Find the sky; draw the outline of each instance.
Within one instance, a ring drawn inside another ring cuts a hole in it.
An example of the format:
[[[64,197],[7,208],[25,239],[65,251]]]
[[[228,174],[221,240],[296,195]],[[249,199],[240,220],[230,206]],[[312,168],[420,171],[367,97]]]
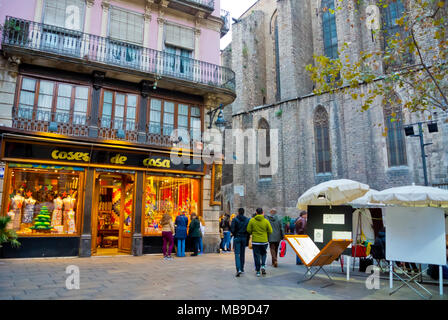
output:
[[[254,4],[258,0],[221,0],[221,9],[225,10],[230,12],[231,20],[231,25],[233,22],[232,18],[238,19],[244,12]],[[220,44],[220,48],[223,49],[231,42],[231,29],[221,40]]]

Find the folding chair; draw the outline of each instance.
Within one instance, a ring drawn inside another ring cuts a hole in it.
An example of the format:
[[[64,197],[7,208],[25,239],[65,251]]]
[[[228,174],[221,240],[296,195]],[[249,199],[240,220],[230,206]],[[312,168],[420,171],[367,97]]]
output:
[[[390,266],[389,265],[390,270],[394,276],[398,278],[399,280],[403,282],[400,286],[393,290],[389,292],[389,295],[392,295],[405,285],[412,289],[415,292],[424,299],[428,299],[428,300],[432,298],[432,294],[429,291],[416,281],[416,279],[422,275],[427,269],[422,270],[413,276],[411,276],[406,272],[404,270],[397,266],[395,268],[401,271],[408,279],[404,279],[394,271],[396,270]],[[411,282],[412,283],[416,285],[428,294],[428,296],[426,297],[418,291],[415,287],[411,286]],[[393,262],[391,261],[391,265],[393,265]]]

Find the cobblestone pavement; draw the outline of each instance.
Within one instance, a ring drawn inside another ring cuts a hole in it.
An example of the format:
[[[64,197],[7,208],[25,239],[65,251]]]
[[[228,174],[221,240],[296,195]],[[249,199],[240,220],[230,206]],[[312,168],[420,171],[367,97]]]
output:
[[[365,285],[365,277],[355,276],[347,282],[338,262],[327,269],[335,281],[335,285],[321,288],[327,280],[323,273],[311,280],[301,284],[296,283],[304,275],[305,267],[295,265],[295,257],[290,250],[286,257],[279,259],[279,268],[271,268],[269,253],[267,275],[258,279],[255,275],[251,249],[246,251],[246,273],[239,278],[235,278],[234,253],[206,254],[193,257],[176,258],[170,261],[163,260],[161,255],[147,255],[139,257],[129,256],[79,258],[15,259],[0,260],[0,299],[165,299],[203,299],[208,300],[225,299],[236,300],[253,299],[257,300],[294,299],[421,299],[411,289],[404,287],[389,297],[388,279],[381,280],[380,290],[368,290]],[[68,290],[65,284],[68,276],[65,272],[68,265],[77,265],[80,270],[80,290]],[[425,285],[433,295],[433,300],[448,299],[448,294],[445,286],[445,296],[439,296],[437,285]]]

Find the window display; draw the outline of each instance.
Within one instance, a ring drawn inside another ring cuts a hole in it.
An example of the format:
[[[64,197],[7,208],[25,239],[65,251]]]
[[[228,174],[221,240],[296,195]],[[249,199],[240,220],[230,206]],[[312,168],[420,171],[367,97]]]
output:
[[[190,222],[190,214],[195,213],[201,217],[199,209],[199,184],[200,180],[188,178],[165,177],[153,176],[147,176],[146,180],[145,189],[144,227],[144,231],[146,235],[161,235],[161,229],[160,222],[164,213],[170,214],[174,222],[175,217],[184,212]]]
[[[9,189],[7,190],[9,197],[6,203],[6,212],[12,219],[12,223],[8,226],[18,233],[18,235],[36,235],[77,234],[78,231],[77,224],[80,215],[78,208],[78,192],[79,184],[82,179],[84,168],[53,166],[16,164],[12,163],[9,166]]]

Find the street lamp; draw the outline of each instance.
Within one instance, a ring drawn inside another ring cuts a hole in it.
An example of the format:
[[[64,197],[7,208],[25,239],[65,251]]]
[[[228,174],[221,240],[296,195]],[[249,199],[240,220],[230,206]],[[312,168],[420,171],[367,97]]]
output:
[[[217,119],[215,122],[216,127],[222,132],[225,127],[227,123],[228,122],[224,119],[223,110],[223,105],[221,104],[216,108],[212,110],[207,113],[210,117],[210,119],[208,129],[210,129],[212,128],[213,120],[215,116],[215,114],[219,111]]]
[[[425,153],[425,147],[432,144],[433,143],[424,143],[423,130],[423,123],[427,123],[428,127],[428,131],[431,133],[436,132],[438,132],[437,122],[435,121],[431,121],[429,122],[420,122],[409,124],[404,126],[405,134],[407,136],[415,137],[419,137],[420,138],[420,142],[422,161],[423,168],[424,174],[424,180],[425,186],[428,186],[427,168],[426,163],[426,159],[427,155]],[[418,126],[419,132],[418,134],[414,134],[414,127],[413,127],[416,123]]]

